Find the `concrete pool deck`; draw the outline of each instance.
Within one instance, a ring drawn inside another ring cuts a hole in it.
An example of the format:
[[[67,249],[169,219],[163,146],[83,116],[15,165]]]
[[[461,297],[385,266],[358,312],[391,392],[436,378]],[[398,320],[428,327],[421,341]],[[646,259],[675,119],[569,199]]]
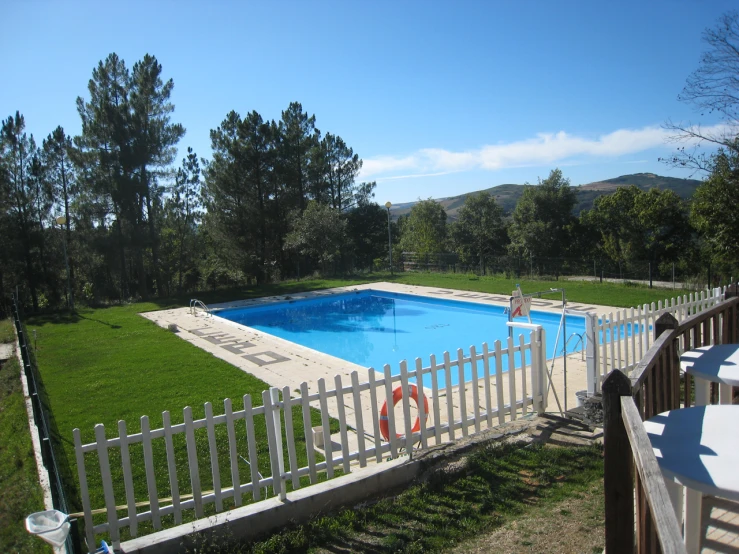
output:
[[[367,381],[367,368],[226,320],[207,316],[205,312],[199,311],[193,316],[188,307],[140,314],[163,327],[176,326],[179,337],[275,387],[288,387],[293,391],[299,390],[302,383],[306,382],[312,392],[318,391],[318,380],[324,378],[327,389],[334,389],[336,375],[341,376],[343,386],[350,384],[351,372],[357,371],[361,383]],[[229,302],[208,306],[213,309],[265,305],[282,301],[330,296],[335,294],[369,289],[435,298],[443,298],[491,305],[508,306],[509,296],[383,282],[315,291],[291,295]],[[585,363],[580,352],[567,357],[567,408],[576,406],[575,392],[586,388]],[[564,409],[564,385],[563,358],[555,360],[552,382]],[[561,314],[561,299],[533,298],[532,309]],[[611,307],[569,302],[567,308],[602,313],[613,311]],[[373,408],[368,396],[361,401],[365,428],[369,429],[366,422],[371,422]],[[346,401],[347,421],[351,426],[355,420],[353,402]],[[547,411],[558,412],[554,392],[550,392]],[[331,415],[336,416],[336,400],[330,399],[328,408]],[[472,401],[471,382],[465,385],[465,397]],[[459,409],[458,403],[459,390],[453,386],[455,411]],[[504,376],[504,398],[508,402],[507,372]],[[355,446],[356,435],[350,438],[351,447]],[[234,391],[233,399],[240,398],[240,391]],[[466,350],[470,345],[458,345]],[[517,380],[520,384],[519,369]],[[550,342],[555,337],[547,337]]]

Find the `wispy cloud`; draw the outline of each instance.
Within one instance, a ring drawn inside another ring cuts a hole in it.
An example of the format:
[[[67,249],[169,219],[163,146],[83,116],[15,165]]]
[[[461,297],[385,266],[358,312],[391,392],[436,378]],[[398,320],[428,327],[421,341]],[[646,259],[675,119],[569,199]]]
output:
[[[423,173],[418,173],[403,175],[393,175],[393,176],[377,178],[376,181],[380,182],[387,181],[405,179],[419,178],[426,177],[432,177],[446,175],[453,173],[457,173],[459,171],[441,171],[443,172]]]
[[[479,169],[493,171],[509,168],[544,165],[564,164],[576,157],[579,161],[618,157],[666,146],[674,132],[658,126],[650,126],[639,129],[621,129],[593,138],[572,135],[562,131],[555,133],[541,133],[530,139],[486,146],[474,150],[455,152],[438,148],[422,148],[411,154],[402,157],[384,156],[365,160],[361,175],[362,179],[384,180],[441,175],[448,173]],[[708,128],[701,128],[701,132],[721,132],[722,125]]]

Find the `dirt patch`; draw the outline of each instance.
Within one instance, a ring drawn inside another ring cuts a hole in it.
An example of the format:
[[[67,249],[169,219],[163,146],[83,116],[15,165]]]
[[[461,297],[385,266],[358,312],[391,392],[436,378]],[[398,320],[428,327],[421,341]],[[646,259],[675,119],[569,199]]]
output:
[[[604,547],[604,520],[603,483],[598,481],[584,494],[555,503],[542,503],[531,507],[525,515],[508,522],[491,532],[478,537],[449,551],[459,554],[498,552],[564,554],[585,553],[600,554]]]

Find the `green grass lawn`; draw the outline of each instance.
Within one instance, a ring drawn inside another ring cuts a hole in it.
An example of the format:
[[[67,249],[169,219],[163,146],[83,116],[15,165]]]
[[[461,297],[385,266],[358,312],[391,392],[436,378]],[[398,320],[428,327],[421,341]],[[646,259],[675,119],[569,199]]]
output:
[[[75,427],[81,430],[83,443],[94,442],[94,425],[104,423],[108,438],[118,436],[117,423],[124,419],[129,435],[140,431],[140,416],[148,415],[151,429],[162,427],[162,412],[169,409],[173,424],[182,423],[184,406],[192,406],[194,419],[204,417],[204,402],[212,402],[215,415],[224,413],[223,399],[232,398],[234,411],[243,408],[242,396],[249,393],[255,406],[262,404],[261,393],[269,387],[266,383],[194,346],[138,315],[142,311],[157,309],[155,304],[138,304],[100,309],[80,309],[76,315],[55,315],[30,318],[26,327],[37,330],[38,348],[36,355],[46,393],[45,400],[52,414],[52,424],[60,449],[61,469],[73,509],[81,510],[72,433]],[[85,455],[92,509],[105,507],[96,452]],[[206,429],[196,430],[201,484],[205,492],[213,487]],[[163,440],[153,442],[158,496],[162,498],[171,496]],[[148,498],[141,443],[130,447],[137,501]],[[184,435],[174,437],[180,495],[191,493]],[[230,464],[225,426],[219,425],[216,432],[222,488],[230,486]],[[259,471],[266,476],[270,475],[264,416],[255,419]],[[126,504],[119,449],[109,449],[117,505]],[[306,465],[302,414],[295,409],[294,414],[299,464]],[[237,429],[239,452],[248,459],[243,420]],[[249,466],[244,463],[240,468],[241,482],[249,482]],[[314,410],[311,425],[320,425],[320,414]],[[165,526],[173,524],[175,520],[170,516],[162,521]],[[151,531],[151,525],[143,524],[140,534]],[[185,520],[194,519],[194,514],[184,513]],[[331,431],[338,431],[338,423],[334,423]]]
[[[623,285],[622,284],[558,280],[558,281],[510,279],[498,276],[481,277],[459,274],[405,273],[392,280],[401,283],[487,293],[510,295],[516,284],[520,284],[524,293],[546,291],[552,288],[565,288],[567,301],[571,303],[586,303],[618,307],[636,307],[647,303],[656,302],[689,293],[691,291],[662,289]],[[555,294],[546,298],[557,300],[559,296]]]
[[[509,295],[519,283],[525,293],[546,291],[552,288],[565,288],[568,302],[579,303],[588,303],[618,307],[633,307],[691,293],[681,289],[676,290],[655,288],[651,289],[645,286],[581,281],[508,279],[501,276],[489,276],[479,277],[471,274],[408,272],[391,275],[387,273],[376,273],[344,279],[312,279],[300,281],[284,282],[279,284],[242,287],[227,290],[207,291],[192,294],[186,297],[154,301],[162,308],[174,306],[187,306],[190,298],[195,297],[209,304],[234,300],[276,295],[280,295],[343,286],[351,286],[371,282],[386,281],[412,285],[445,288],[475,292]],[[559,298],[556,294],[548,298]]]
[[[0,549],[4,552],[51,552],[51,548],[41,540],[32,536],[25,530],[24,519],[31,513],[44,510],[43,495],[39,482],[20,377],[20,365],[14,356],[0,367],[0,544]],[[0,343],[8,343],[14,340],[11,320],[0,321]]]
[[[251,394],[254,405],[261,405],[261,394],[267,384],[194,346],[139,316],[139,312],[187,305],[190,297],[196,297],[208,303],[291,293],[384,280],[412,284],[509,295],[517,282],[500,278],[447,274],[408,273],[400,275],[376,274],[359,278],[339,280],[317,279],[202,293],[186,297],[103,308],[80,308],[76,314],[61,313],[27,318],[27,328],[38,332],[36,355],[46,393],[44,400],[53,414],[52,421],[64,479],[73,509],[80,510],[72,432],[75,427],[80,428],[84,442],[93,442],[94,424],[105,424],[108,437],[117,436],[117,422],[124,419],[129,434],[140,431],[140,416],[149,415],[151,429],[162,427],[161,411],[170,410],[173,425],[183,420],[182,409],[191,405],[196,419],[204,416],[204,402],[212,402],[215,414],[223,413],[223,399],[232,398],[235,411],[241,408],[243,394]],[[557,281],[519,281],[526,293],[564,285],[570,302],[593,303],[627,307],[671,296],[674,292],[610,284]],[[170,496],[163,445],[157,445],[154,449],[158,497]],[[211,481],[206,433],[202,430],[196,434],[203,490],[209,490]],[[189,480],[183,436],[175,440],[180,494],[189,493]],[[224,489],[230,484],[228,448],[224,426],[219,427],[219,461]],[[117,449],[111,449],[117,504],[125,504],[125,497]],[[93,508],[103,508],[104,502],[99,474],[91,470],[89,480]],[[258,421],[257,436],[261,439],[258,464],[262,475],[270,474],[264,427]],[[143,462],[134,462],[137,501],[147,496]],[[294,420],[297,436],[302,438],[303,417],[296,410]],[[304,443],[298,442],[300,466],[306,463]],[[87,467],[97,467],[96,454],[87,454]],[[139,459],[142,446],[132,445],[132,459]],[[246,456],[244,434],[240,433],[239,452]],[[243,481],[248,481],[248,465],[240,468]],[[313,412],[312,425],[319,424],[319,413]],[[337,422],[332,422],[332,431],[338,431]]]
[[[602,495],[603,461],[600,447],[550,447],[539,445],[506,444],[489,446],[474,451],[456,471],[443,470],[431,473],[425,481],[413,485],[396,496],[385,498],[374,504],[344,510],[280,532],[251,544],[228,544],[221,540],[202,540],[192,545],[197,552],[227,552],[233,554],[284,554],[296,552],[358,552],[393,553],[440,552],[480,536],[528,513],[533,507],[554,506],[564,500],[601,493],[596,511],[580,524],[594,528],[603,525],[604,517]]]

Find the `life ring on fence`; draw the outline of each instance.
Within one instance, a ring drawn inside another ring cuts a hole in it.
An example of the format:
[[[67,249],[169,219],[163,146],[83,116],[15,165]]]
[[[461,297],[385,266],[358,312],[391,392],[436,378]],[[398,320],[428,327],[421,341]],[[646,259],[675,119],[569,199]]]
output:
[[[387,399],[383,404],[379,413],[380,417],[379,425],[381,434],[386,441],[390,441],[390,437]],[[410,397],[419,407],[419,394],[418,387],[413,384],[409,385]],[[393,407],[403,398],[403,390],[400,386],[393,389]],[[428,420],[429,410],[429,406],[427,398],[422,394],[424,406],[424,421]],[[411,430],[412,433],[419,432],[421,425],[420,417],[417,417]],[[404,435],[396,433],[397,438],[403,438]]]

